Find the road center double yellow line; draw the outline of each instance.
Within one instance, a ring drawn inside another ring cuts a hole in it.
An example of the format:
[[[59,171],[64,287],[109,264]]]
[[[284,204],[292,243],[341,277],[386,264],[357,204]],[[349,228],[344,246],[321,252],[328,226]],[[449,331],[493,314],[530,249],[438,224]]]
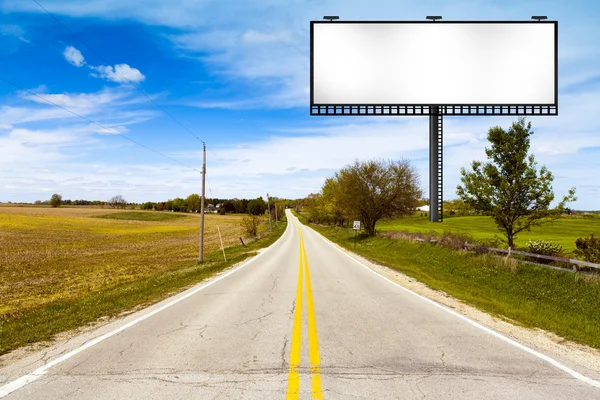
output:
[[[300,238],[300,251],[299,260],[298,283],[296,297],[296,304],[294,314],[294,323],[292,333],[292,337],[288,378],[287,400],[299,399],[300,391],[300,382],[299,367],[301,359],[300,355],[301,347],[302,315],[302,306],[303,268],[306,276],[306,293],[308,313],[308,331],[309,353],[312,398],[321,400],[323,399],[320,370],[320,360],[316,322],[310,277],[309,267],[304,244],[304,240],[301,229],[298,225],[297,227]]]

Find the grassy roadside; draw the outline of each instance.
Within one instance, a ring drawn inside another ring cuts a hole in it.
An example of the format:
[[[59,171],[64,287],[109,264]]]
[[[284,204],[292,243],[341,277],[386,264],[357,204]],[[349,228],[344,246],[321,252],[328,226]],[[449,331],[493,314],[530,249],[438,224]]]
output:
[[[578,274],[551,270],[540,267],[512,262],[507,263],[496,257],[453,250],[427,243],[418,243],[382,237],[367,238],[359,237],[355,250],[352,229],[310,225],[317,231],[334,242],[369,259],[397,270],[422,282],[434,289],[443,291],[454,297],[493,315],[507,318],[524,326],[544,329],[576,342],[600,349],[600,280]]]
[[[504,238],[491,217],[481,216],[445,216],[442,224],[430,224],[428,217],[416,212],[414,215],[388,220],[380,220],[377,224],[377,232],[386,232],[401,231],[426,233],[433,231],[442,234],[447,231],[456,234],[469,234],[473,239],[493,242],[495,237]],[[567,254],[576,249],[575,242],[579,237],[585,237],[592,233],[600,231],[600,215],[588,214],[590,215],[580,215],[564,216],[558,220],[552,221],[540,226],[533,226],[531,230],[519,233],[515,241],[517,248],[525,248],[527,240],[547,240],[561,245]],[[498,247],[492,243],[488,243],[494,247]]]
[[[223,260],[221,249],[206,254],[204,263],[192,262],[167,271],[160,275],[148,277],[132,282],[124,283],[101,290],[79,298],[58,300],[33,308],[10,314],[10,317],[0,316],[0,355],[25,345],[50,339],[56,334],[86,325],[106,316],[115,316],[128,310],[148,306],[155,303],[196,284],[231,266],[257,254],[257,250],[268,246],[277,240],[285,230],[286,225],[285,220],[274,226],[273,232],[250,243],[245,247],[240,244],[226,248],[227,263]]]

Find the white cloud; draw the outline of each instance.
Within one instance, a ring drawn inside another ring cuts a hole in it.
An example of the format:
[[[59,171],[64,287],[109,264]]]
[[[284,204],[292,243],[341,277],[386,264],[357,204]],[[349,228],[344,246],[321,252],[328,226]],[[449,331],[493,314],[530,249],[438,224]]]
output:
[[[98,66],[89,65],[89,68],[97,72],[90,75],[92,76],[118,83],[135,82],[135,83],[143,81],[146,77],[136,68],[131,67],[127,64],[118,64],[114,66],[106,66],[102,65]],[[64,51],[63,54],[67,62],[77,67],[81,67],[85,64],[85,60],[81,52],[73,46],[67,46]]]
[[[91,74],[93,76],[119,83],[131,82],[135,82],[135,83],[143,81],[146,78],[138,69],[130,67],[128,64],[118,64],[114,66],[90,66],[90,68],[98,72],[98,74]]]
[[[23,29],[20,26],[16,25],[12,25],[0,24],[0,35],[14,37],[25,43],[30,43],[30,41],[25,38]]]
[[[85,64],[85,60],[82,54],[79,50],[72,46],[67,46],[64,51],[63,54],[66,60],[71,64],[77,67],[81,67]]]

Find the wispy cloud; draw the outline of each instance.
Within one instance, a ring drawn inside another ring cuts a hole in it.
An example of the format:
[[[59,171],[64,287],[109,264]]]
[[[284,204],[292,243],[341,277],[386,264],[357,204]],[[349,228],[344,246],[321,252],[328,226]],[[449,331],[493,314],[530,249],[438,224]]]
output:
[[[287,31],[273,32],[274,33],[256,31],[251,29],[243,33],[241,37],[241,41],[246,44],[252,45],[255,44],[261,44],[284,43],[293,43],[293,37],[291,31]]]
[[[0,119],[6,128],[10,128],[15,125],[45,121],[80,121],[79,117],[50,104],[46,100],[63,107],[77,114],[89,118],[98,119],[109,125],[112,121],[119,121],[119,125],[125,125],[130,121],[142,122],[156,115],[156,111],[141,109],[131,109],[131,106],[147,102],[145,98],[135,95],[130,91],[124,88],[107,88],[91,93],[46,93],[44,88],[40,89],[33,91],[37,96],[24,92],[20,94],[21,103],[14,101],[8,106],[0,106]]]
[[[24,31],[20,26],[16,25],[12,25],[0,24],[0,35],[13,37],[16,38],[21,41],[26,43],[30,43],[30,41],[24,37],[25,32]]]

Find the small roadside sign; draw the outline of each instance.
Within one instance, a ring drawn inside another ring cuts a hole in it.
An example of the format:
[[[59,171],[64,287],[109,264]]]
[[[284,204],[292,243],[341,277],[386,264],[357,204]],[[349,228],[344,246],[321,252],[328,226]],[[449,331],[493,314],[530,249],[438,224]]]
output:
[[[360,230],[360,221],[354,221],[353,225],[353,229],[356,230]]]

